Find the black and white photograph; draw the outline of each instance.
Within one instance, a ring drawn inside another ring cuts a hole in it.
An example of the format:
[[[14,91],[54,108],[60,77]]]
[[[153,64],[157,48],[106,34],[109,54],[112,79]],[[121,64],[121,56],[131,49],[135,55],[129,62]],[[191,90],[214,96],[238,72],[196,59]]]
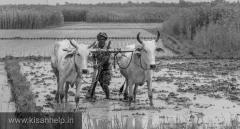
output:
[[[0,129],[240,129],[240,0],[235,0],[0,0]]]

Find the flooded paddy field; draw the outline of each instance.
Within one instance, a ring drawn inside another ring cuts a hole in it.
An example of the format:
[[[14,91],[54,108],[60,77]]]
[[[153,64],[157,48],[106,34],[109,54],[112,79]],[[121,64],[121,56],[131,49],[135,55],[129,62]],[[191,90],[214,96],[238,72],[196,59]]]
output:
[[[91,81],[91,74],[85,75],[83,79],[83,84],[81,88],[81,95],[79,108],[75,110],[75,104],[74,100],[75,92],[75,87],[70,88],[68,102],[66,105],[65,110],[72,111],[83,111],[85,116],[84,119],[91,118],[91,120],[103,120],[101,119],[112,120],[118,118],[124,121],[135,120],[142,121],[143,125],[151,123],[153,126],[157,126],[159,123],[170,122],[170,123],[195,121],[199,123],[210,123],[219,125],[229,123],[230,123],[233,118],[239,120],[240,114],[240,60],[183,60],[177,59],[179,60],[159,60],[157,70],[155,70],[153,78],[153,97],[154,107],[150,107],[147,92],[146,84],[138,88],[137,101],[130,106],[123,100],[123,96],[118,94],[120,87],[124,81],[117,68],[112,71],[113,74],[110,86],[111,96],[110,94],[111,99],[109,100],[104,99],[105,95],[99,85],[97,86],[96,93],[97,98],[96,101],[90,101],[85,99],[85,96]],[[57,111],[57,106],[54,99],[57,87],[56,82],[56,78],[52,72],[50,64],[50,61],[44,61],[38,62],[25,60],[20,62],[21,70],[22,74],[24,74],[31,85],[31,89],[35,96],[35,100],[39,110],[46,112]],[[90,62],[89,64],[89,69],[92,70]]]
[[[106,100],[104,93],[98,84],[96,91],[97,100],[93,101],[85,99],[86,92],[91,84],[92,63],[89,63],[90,74],[84,75],[80,101],[79,108],[76,109],[74,100],[75,94],[75,87],[69,89],[68,97],[68,102],[65,107],[64,111],[79,111],[83,112],[83,128],[90,128],[87,126],[99,126],[99,120],[102,125],[106,124],[104,120],[112,121],[122,124],[123,126],[127,125],[127,129],[140,127],[149,129],[152,127],[160,127],[159,125],[163,123],[184,123],[195,122],[199,124],[208,123],[211,125],[225,125],[230,123],[236,119],[239,125],[240,107],[240,60],[204,60],[190,59],[186,60],[182,59],[157,60],[158,66],[153,75],[153,97],[154,107],[150,107],[147,92],[146,84],[138,88],[137,97],[137,101],[129,107],[127,102],[123,100],[123,96],[119,94],[119,90],[125,79],[121,75],[117,66],[112,72],[113,73],[111,83],[109,87],[111,92],[110,96],[111,100]],[[80,43],[89,44],[93,42],[98,32],[103,31],[114,37],[135,37],[138,32],[141,32],[144,37],[155,37],[144,29],[158,28],[160,24],[75,24],[66,24],[65,26],[50,29],[34,30],[0,30],[0,38],[12,38],[17,37],[28,38],[51,37],[59,38],[70,37],[81,37],[90,39],[77,40]],[[51,65],[49,60],[36,61],[24,60],[20,60],[21,72],[27,79],[31,86],[31,90],[34,95],[38,111],[45,112],[55,112],[59,110],[59,105],[57,105],[54,99],[57,87],[56,82],[56,78],[52,72]],[[35,56],[50,57],[52,50],[52,45],[59,40],[46,40],[6,39],[0,41],[0,58],[7,56],[22,57]],[[112,48],[123,48],[128,45],[137,43],[137,39],[112,39]],[[163,44],[158,43],[157,47],[161,47],[166,51],[157,53],[157,57],[165,56],[170,57],[177,56],[172,51],[165,48]],[[0,83],[7,85],[7,78],[5,73],[0,70],[1,74]],[[11,95],[4,95],[6,90],[2,90],[2,96],[6,96],[10,101]],[[4,69],[4,63],[0,63],[1,69]]]

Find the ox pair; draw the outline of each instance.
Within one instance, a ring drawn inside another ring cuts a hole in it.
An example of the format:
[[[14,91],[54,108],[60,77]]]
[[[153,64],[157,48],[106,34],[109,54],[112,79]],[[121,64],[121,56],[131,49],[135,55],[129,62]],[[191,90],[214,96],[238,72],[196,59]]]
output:
[[[75,41],[64,40],[58,42],[54,45],[54,49],[51,58],[51,63],[53,71],[57,78],[57,83],[58,87],[56,95],[55,101],[63,103],[64,96],[67,103],[67,95],[69,87],[70,86],[76,85],[76,90],[75,101],[77,106],[79,102],[82,74],[88,73],[87,67],[88,57],[90,53],[90,49],[94,44],[88,46],[84,44],[79,44]],[[136,99],[137,88],[147,82],[148,91],[148,95],[150,100],[150,105],[153,105],[152,98],[152,70],[156,69],[155,56],[155,50],[164,50],[160,48],[156,48],[156,44],[160,38],[160,33],[158,32],[156,40],[144,40],[144,41],[140,39],[140,33],[137,34],[137,40],[140,44],[133,45],[129,48],[136,50],[131,54],[125,54],[127,55],[119,54],[117,55],[118,59],[118,66],[119,64],[121,74],[125,77],[126,87],[125,86],[124,98],[129,98],[129,103]],[[123,91],[124,85],[123,85],[119,92]],[[122,66],[128,66],[124,68]],[[64,88],[64,83],[65,85],[65,91]]]

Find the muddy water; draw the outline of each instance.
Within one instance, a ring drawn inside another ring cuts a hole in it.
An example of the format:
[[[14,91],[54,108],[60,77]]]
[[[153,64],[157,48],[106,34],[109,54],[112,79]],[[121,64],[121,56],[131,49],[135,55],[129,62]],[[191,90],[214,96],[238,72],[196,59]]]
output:
[[[150,107],[147,95],[147,89],[146,85],[139,87],[137,97],[136,103],[129,107],[126,102],[122,101],[123,97],[118,95],[119,89],[124,80],[121,76],[118,69],[113,70],[113,76],[110,87],[111,93],[111,100],[105,100],[103,90],[98,85],[96,92],[97,99],[95,102],[89,101],[85,99],[86,92],[91,81],[90,74],[85,76],[82,86],[80,104],[78,109],[75,109],[74,97],[75,93],[75,88],[70,88],[68,102],[66,105],[66,110],[83,111],[85,116],[85,122],[89,118],[93,120],[105,119],[112,120],[116,118],[126,122],[130,119],[134,121],[141,119],[140,120],[143,125],[149,125],[150,122],[153,126],[157,126],[159,123],[170,122],[185,122],[194,121],[200,123],[209,123],[218,124],[229,123],[231,119],[238,118],[240,115],[240,61],[236,60],[162,60],[159,62],[158,69],[154,72],[153,83],[154,107]],[[56,84],[56,79],[51,71],[50,62],[46,61],[40,62],[34,62],[26,61],[20,63],[23,73],[31,84],[37,105],[42,112],[54,111],[57,109],[54,99],[57,87]]]
[[[0,112],[14,112],[15,110],[15,105],[11,100],[11,93],[10,86],[7,81],[8,81],[7,78],[7,74],[4,68],[4,63],[2,62],[0,62]]]

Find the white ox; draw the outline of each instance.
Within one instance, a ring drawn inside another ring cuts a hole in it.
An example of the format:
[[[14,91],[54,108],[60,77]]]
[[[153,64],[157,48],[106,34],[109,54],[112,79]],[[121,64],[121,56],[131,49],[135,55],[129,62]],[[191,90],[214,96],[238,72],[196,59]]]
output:
[[[130,48],[136,49],[135,50],[132,55],[130,54],[122,55],[118,55],[118,66],[119,64],[121,74],[125,77],[126,86],[124,94],[124,99],[126,99],[129,91],[129,97],[128,95],[129,100],[129,104],[131,104],[131,101],[136,100],[136,94],[138,86],[142,86],[145,82],[147,82],[148,92],[148,96],[150,100],[150,105],[153,106],[152,97],[152,73],[155,68],[156,68],[155,57],[155,51],[162,51],[164,50],[160,48],[156,48],[156,43],[159,41],[160,37],[160,32],[158,32],[157,37],[155,40],[146,40],[142,41],[139,36],[140,36],[140,33],[137,34],[137,39],[140,44],[128,46]],[[124,87],[125,82],[120,89],[120,93],[121,93]]]
[[[57,86],[58,86],[55,98],[58,104],[60,100],[62,104],[63,103],[63,99],[65,95],[65,100],[67,103],[67,95],[70,84],[73,88],[74,83],[76,86],[76,92],[75,99],[76,105],[78,105],[80,94],[81,80],[82,74],[84,74],[88,73],[87,66],[88,57],[89,53],[89,49],[92,45],[88,46],[84,44],[79,44],[74,40],[64,40],[58,42],[54,44],[54,49],[51,58],[51,64],[53,71],[57,78]],[[64,83],[65,85],[65,93],[64,90]]]

